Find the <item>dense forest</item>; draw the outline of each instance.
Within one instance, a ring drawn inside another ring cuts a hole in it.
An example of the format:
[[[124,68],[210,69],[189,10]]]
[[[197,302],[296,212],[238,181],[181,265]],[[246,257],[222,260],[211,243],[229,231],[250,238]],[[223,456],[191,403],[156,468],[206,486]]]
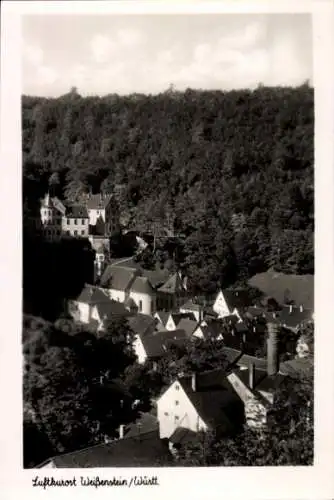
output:
[[[216,91],[187,90],[183,92],[167,91],[158,95],[110,95],[102,97],[81,97],[75,89],[57,99],[22,96],[24,218],[36,212],[40,198],[48,188],[50,180],[60,197],[69,200],[76,200],[82,192],[111,192],[118,186],[122,186],[120,202],[123,220],[130,227],[171,227],[183,236],[174,255],[179,265],[189,275],[189,285],[195,291],[212,293],[219,286],[242,282],[254,274],[271,268],[288,273],[302,274],[313,273],[314,191],[314,147],[313,143],[314,113],[313,89],[306,84],[296,88],[268,88],[259,86],[256,90]]]

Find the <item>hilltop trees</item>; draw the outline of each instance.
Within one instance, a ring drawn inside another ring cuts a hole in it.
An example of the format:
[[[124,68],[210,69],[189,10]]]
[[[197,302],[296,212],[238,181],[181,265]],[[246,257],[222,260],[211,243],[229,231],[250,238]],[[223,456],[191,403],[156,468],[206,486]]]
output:
[[[24,160],[23,164],[24,196],[32,205],[47,186],[48,178],[55,172],[59,173],[60,187],[67,198],[74,199],[82,192],[91,188],[93,192],[113,190],[117,185],[126,184],[120,204],[136,225],[144,221],[167,226],[171,216],[184,236],[184,266],[192,277],[188,286],[206,292],[218,282],[244,281],[249,275],[270,267],[289,273],[313,273],[313,138],[314,116],[313,89],[305,85],[298,88],[259,88],[253,91],[241,90],[228,92],[188,90],[184,92],[169,92],[154,96],[113,96],[81,98],[75,91],[57,99],[22,97]],[[233,276],[228,273],[233,266]]]

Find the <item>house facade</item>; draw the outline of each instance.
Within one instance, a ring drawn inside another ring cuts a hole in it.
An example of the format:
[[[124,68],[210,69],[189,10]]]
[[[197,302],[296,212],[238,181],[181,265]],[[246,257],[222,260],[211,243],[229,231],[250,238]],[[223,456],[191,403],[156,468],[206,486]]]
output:
[[[115,199],[112,195],[108,194],[98,193],[100,194],[87,194],[85,201],[89,217],[89,222],[90,226],[97,226],[98,222],[101,221],[104,227],[104,235],[111,235],[116,229],[119,223],[119,210],[118,205]]]
[[[207,431],[207,425],[199,415],[179,381],[177,379],[157,401],[157,412],[159,424],[159,432],[160,438],[169,438],[175,431],[179,427],[186,428],[195,432],[203,431]]]

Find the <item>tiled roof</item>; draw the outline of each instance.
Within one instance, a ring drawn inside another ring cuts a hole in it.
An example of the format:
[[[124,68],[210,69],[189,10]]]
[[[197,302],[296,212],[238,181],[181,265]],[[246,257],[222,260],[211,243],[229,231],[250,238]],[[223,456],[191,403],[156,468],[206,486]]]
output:
[[[115,290],[124,291],[128,289],[134,280],[138,271],[134,269],[119,266],[109,265],[105,270],[101,278],[101,286],[107,287]]]
[[[280,305],[286,303],[287,296],[291,300],[298,306],[302,305],[304,308],[314,310],[314,275],[289,275],[272,271],[267,271],[269,272],[260,273],[252,277],[249,281],[250,285],[259,289],[264,294],[269,297],[273,297]]]
[[[91,305],[104,302],[106,303],[110,303],[111,302],[109,297],[98,288],[95,287],[91,285],[85,285],[79,296],[75,299],[78,302],[89,304]]]
[[[136,436],[126,437],[111,442],[107,444],[102,444],[51,458],[37,468],[41,468],[51,462],[55,468],[70,468],[127,467],[152,467],[160,465],[167,465],[171,461],[167,445],[160,439],[157,431],[150,431]]]
[[[180,309],[192,311],[201,311],[203,308],[204,307],[200,305],[195,303],[194,301],[190,299],[184,304],[180,307]]]
[[[303,323],[312,319],[312,311],[309,309],[302,309],[302,310],[298,307],[283,306],[281,311],[279,313],[279,319],[282,325],[286,325],[288,327],[293,328],[297,327]]]
[[[128,322],[130,327],[134,333],[141,336],[142,335],[146,334],[148,332],[152,333],[155,327],[155,319],[148,315],[142,314],[136,314],[136,315],[128,319]]]
[[[170,313],[165,311],[157,311],[157,315],[158,314],[162,324],[165,326],[170,315]]]
[[[307,375],[312,373],[314,369],[313,364],[310,359],[306,358],[296,358],[289,360],[285,361],[280,364],[280,373],[293,377],[295,376],[299,377],[301,375]]]
[[[276,390],[285,378],[285,376],[279,373],[272,376],[268,376],[266,371],[255,367],[254,374],[254,383],[253,390],[260,391],[270,392]],[[249,382],[249,367],[245,368],[241,368],[233,371],[233,372],[244,384],[246,386],[250,389]]]
[[[191,337],[198,325],[198,322],[187,318],[182,318],[177,325],[177,328],[184,331],[187,337]]]
[[[148,358],[157,358],[162,357],[165,353],[168,347],[172,345],[183,345],[187,339],[183,330],[176,330],[170,331],[166,330],[147,335],[143,335],[140,337],[145,350],[146,354]]]
[[[131,292],[142,294],[145,294],[151,296],[155,293],[152,286],[147,277],[137,276],[131,285]]]
[[[242,310],[252,304],[252,302],[247,291],[247,290],[238,289],[236,290],[228,289],[224,289],[222,292],[230,311],[232,311],[236,308],[238,310]]]
[[[109,302],[105,302],[97,303],[96,306],[97,309],[101,320],[107,320],[111,318],[116,316],[120,317],[124,316],[128,316],[128,312],[122,303],[113,300],[109,300]]]
[[[244,408],[239,398],[232,389],[226,378],[226,373],[219,369],[197,374],[196,391],[192,391],[192,377],[183,377],[178,379],[183,388],[199,415],[208,426],[210,428],[215,428],[221,425],[227,425],[227,430],[231,430],[231,427],[240,425],[243,421],[244,415]]]
[[[105,209],[110,202],[113,196],[109,195],[93,194],[95,195],[89,195],[86,200],[86,205],[88,209]]]
[[[206,321],[207,325],[205,326],[201,326],[201,329],[203,333],[205,339],[212,338],[216,338],[222,333],[223,329],[222,323],[220,321],[212,320],[210,321]]]
[[[174,294],[179,292],[184,291],[183,283],[181,278],[178,272],[176,272],[157,290],[160,292]]]
[[[89,217],[86,206],[74,204],[66,207],[66,212],[65,214],[66,218],[89,218]]]
[[[125,427],[124,435],[126,438],[131,437],[136,437],[140,434],[144,434],[148,432],[157,431],[159,427],[157,417],[151,414],[152,413],[141,413],[138,419],[134,423],[130,424]]]
[[[181,427],[177,427],[173,433],[169,438],[169,441],[176,447],[182,445],[192,442],[196,439],[197,434],[193,431],[189,430],[191,429]]]

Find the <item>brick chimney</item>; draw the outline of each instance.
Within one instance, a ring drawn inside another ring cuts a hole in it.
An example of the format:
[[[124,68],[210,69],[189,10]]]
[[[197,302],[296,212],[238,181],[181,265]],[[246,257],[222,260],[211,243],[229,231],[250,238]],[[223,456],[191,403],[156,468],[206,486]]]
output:
[[[192,373],[191,382],[191,387],[193,392],[196,392],[197,390],[198,381],[197,380],[197,375],[194,371],[194,373]]]
[[[124,424],[121,424],[119,427],[119,439],[123,439],[124,437],[124,426],[125,428]]]
[[[254,389],[255,379],[255,367],[254,363],[251,363],[249,366],[249,385],[250,389]]]
[[[268,327],[267,350],[267,372],[268,376],[274,375],[278,372],[279,368],[279,364],[278,341],[278,325],[274,323],[268,323]]]

